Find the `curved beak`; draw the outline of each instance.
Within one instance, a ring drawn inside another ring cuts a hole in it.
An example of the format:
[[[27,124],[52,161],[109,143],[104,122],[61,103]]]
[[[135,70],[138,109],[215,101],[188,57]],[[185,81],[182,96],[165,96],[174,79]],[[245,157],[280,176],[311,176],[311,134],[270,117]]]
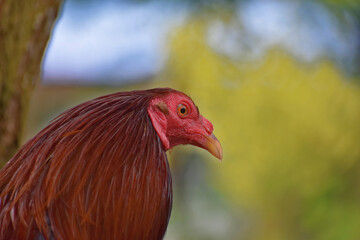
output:
[[[205,136],[206,140],[205,145],[204,143],[204,148],[210,153],[221,161],[223,156],[222,149],[220,142],[217,139],[213,133],[211,135],[207,135]]]

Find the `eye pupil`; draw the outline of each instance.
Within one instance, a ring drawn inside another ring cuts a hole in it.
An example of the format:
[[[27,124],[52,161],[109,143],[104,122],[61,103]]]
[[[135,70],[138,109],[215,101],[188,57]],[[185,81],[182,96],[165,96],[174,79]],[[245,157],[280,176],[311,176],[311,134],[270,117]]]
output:
[[[188,110],[187,106],[183,105],[184,104],[179,104],[177,108],[177,112],[179,116],[183,118],[184,117],[188,115]]]

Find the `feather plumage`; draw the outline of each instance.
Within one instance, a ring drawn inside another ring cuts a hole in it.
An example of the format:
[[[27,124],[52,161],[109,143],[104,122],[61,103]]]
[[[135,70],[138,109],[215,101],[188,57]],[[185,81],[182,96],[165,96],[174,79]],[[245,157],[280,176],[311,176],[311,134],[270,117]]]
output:
[[[177,91],[170,89],[154,89],[144,91],[122,92],[100,97],[77,106],[63,113],[24,145],[0,172],[0,239],[34,239],[42,237],[48,239],[162,239],[166,229],[170,215],[172,202],[172,189],[171,176],[165,151],[147,112],[147,107],[152,98]]]

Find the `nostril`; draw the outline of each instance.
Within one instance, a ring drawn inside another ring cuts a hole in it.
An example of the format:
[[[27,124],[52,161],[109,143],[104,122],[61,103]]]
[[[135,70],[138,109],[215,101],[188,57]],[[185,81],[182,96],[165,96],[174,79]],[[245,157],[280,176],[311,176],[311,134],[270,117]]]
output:
[[[205,126],[205,129],[208,134],[211,134],[212,132],[212,128],[208,126]]]
[[[210,135],[213,131],[213,127],[212,123],[205,118],[200,115],[201,117],[202,124],[206,132]]]

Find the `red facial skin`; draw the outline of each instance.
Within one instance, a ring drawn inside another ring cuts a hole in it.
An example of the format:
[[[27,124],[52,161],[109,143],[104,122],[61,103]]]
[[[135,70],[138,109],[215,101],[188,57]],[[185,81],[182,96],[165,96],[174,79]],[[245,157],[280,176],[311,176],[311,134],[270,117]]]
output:
[[[207,150],[216,157],[221,160],[222,158],[222,152],[221,145],[213,134],[213,126],[210,121],[209,121],[200,114],[198,109],[190,98],[180,92],[175,94],[169,94],[152,100],[149,106],[148,112],[151,118],[153,124],[166,150],[170,149],[177,145],[184,144],[189,144],[197,146]],[[179,105],[183,105],[187,110],[187,114],[182,114],[179,111]]]

